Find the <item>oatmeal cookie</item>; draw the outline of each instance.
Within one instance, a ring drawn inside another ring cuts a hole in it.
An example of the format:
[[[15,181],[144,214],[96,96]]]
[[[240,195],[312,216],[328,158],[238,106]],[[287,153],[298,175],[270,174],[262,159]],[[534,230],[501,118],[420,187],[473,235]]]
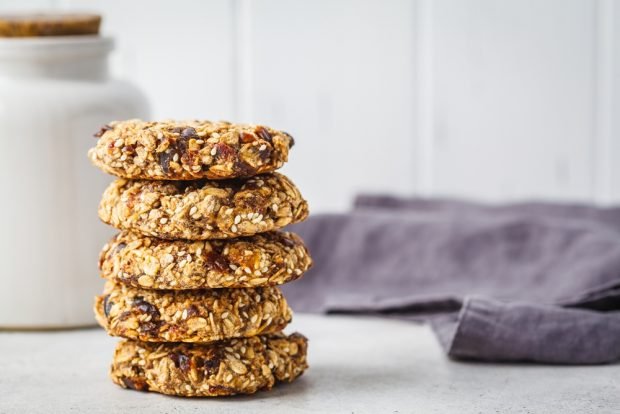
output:
[[[281,333],[270,335],[262,335],[249,338],[235,339],[208,344],[146,343],[130,340],[122,340],[116,347],[110,374],[113,381],[122,387],[144,391],[151,391],[176,396],[193,397],[224,396],[238,394],[250,394],[262,390],[269,390],[277,382],[291,382],[302,374],[308,366],[306,361],[307,339],[298,332],[288,336]]]
[[[48,13],[44,14],[30,14],[0,15],[0,37],[33,37],[56,36],[79,35],[93,35],[99,32],[101,17],[97,15],[62,13]]]
[[[115,280],[138,288],[182,290],[212,288],[237,288],[280,285],[299,278],[312,264],[308,251],[299,236],[289,232],[275,231],[251,236],[225,240],[197,241],[175,240],[165,240],[141,235],[137,233],[121,232],[105,245],[100,254],[99,267],[102,277],[111,280]]]
[[[265,333],[272,333],[283,329],[292,320],[292,313],[280,291],[274,287],[235,289],[213,289],[186,291],[159,291],[138,289],[107,281],[104,294],[95,298],[95,313],[97,320],[111,335],[151,342],[197,342],[206,343],[236,337],[247,337]]]
[[[308,205],[294,184],[282,174],[273,173],[252,177],[246,180],[239,179],[222,181],[199,180],[193,181],[157,181],[117,179],[105,191],[99,207],[99,217],[105,222],[123,230],[132,230],[148,235],[165,239],[179,239],[196,240],[232,238],[257,234],[281,228],[289,224],[304,220],[308,215]]]
[[[89,156],[93,163],[106,172],[123,178],[161,180],[223,179],[254,176],[261,173],[272,172],[279,168],[287,161],[289,149],[293,146],[294,140],[288,133],[259,125],[234,124],[227,122],[195,121],[177,121],[147,122],[139,120],[120,121],[105,125],[95,136],[99,138],[96,146],[89,151]]]

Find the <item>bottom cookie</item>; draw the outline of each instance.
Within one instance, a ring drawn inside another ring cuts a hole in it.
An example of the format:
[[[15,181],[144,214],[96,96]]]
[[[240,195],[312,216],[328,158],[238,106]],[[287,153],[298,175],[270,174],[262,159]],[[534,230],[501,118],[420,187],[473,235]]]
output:
[[[224,396],[238,394],[250,394],[258,391],[271,389],[276,382],[291,382],[303,373],[308,366],[306,360],[307,340],[303,335],[296,333],[289,336],[279,333],[246,338],[227,340],[209,344],[167,343],[147,343],[131,340],[122,340],[116,348],[110,374],[113,381],[122,387],[145,391],[151,391],[176,396],[197,397]]]

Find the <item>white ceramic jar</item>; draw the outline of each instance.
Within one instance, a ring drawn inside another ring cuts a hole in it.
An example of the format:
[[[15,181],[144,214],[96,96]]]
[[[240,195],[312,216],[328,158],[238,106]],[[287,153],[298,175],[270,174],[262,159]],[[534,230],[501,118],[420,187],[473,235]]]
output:
[[[103,281],[98,277],[97,260],[99,250],[114,232],[97,219],[97,206],[103,191],[111,178],[90,164],[86,154],[88,148],[95,144],[94,133],[103,125],[112,120],[149,117],[145,97],[129,83],[108,79],[108,55],[112,48],[112,39],[95,36],[0,39],[0,186],[2,193],[0,204],[0,329],[37,329],[88,326],[94,324],[92,308],[93,296],[102,290]]]

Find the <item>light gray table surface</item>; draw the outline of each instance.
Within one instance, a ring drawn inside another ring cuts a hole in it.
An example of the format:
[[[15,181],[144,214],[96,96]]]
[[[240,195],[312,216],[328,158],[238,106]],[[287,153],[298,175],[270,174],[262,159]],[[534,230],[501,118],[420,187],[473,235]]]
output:
[[[99,329],[41,333],[0,333],[0,413],[140,413],[144,412],[187,413],[392,413],[601,413],[620,412],[620,365],[578,367],[454,362],[446,359],[428,326],[371,318],[297,314],[288,331],[298,330],[310,338],[309,357],[310,368],[296,383],[276,387],[273,391],[250,396],[214,399],[184,399],[120,389],[107,378],[107,371],[115,341]]]

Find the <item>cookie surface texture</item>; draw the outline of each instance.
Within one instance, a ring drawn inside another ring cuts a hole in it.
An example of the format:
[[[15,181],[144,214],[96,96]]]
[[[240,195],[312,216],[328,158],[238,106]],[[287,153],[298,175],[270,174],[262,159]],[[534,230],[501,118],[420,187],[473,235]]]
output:
[[[243,177],[248,177],[277,170],[288,160],[289,149],[293,146],[294,140],[288,133],[259,125],[234,124],[227,122],[195,121],[178,121],[146,122],[139,119],[106,124],[96,135],[98,139],[96,146],[89,151],[89,157],[93,163],[105,172],[124,178],[161,180],[224,179]]]
[[[110,374],[113,381],[122,387],[144,391],[151,391],[176,396],[195,397],[224,396],[238,394],[251,394],[261,390],[271,389],[273,385],[279,382],[291,382],[302,374],[306,368],[307,339],[298,333],[287,336],[281,333],[229,340],[207,345],[197,344],[152,344],[128,340],[123,340],[117,345]]]
[[[196,342],[207,343],[226,339],[272,333],[282,330],[292,320],[292,313],[281,292],[276,287],[269,287],[250,289],[216,289],[185,291],[161,291],[138,289],[107,281],[103,295],[96,296],[94,308],[97,321],[110,335],[150,342]]]
[[[243,180],[233,180],[217,181],[209,180],[187,181],[156,181],[119,179],[111,183],[104,193],[99,208],[99,216],[104,222],[122,230],[129,230],[160,238],[194,240],[221,239],[252,235],[282,228],[287,225],[304,220],[308,215],[308,205],[290,179],[278,173],[260,175]]]
[[[129,232],[121,232],[106,244],[100,254],[99,266],[102,277],[124,283],[138,288],[183,290],[188,289],[223,288],[238,288],[280,285],[297,279],[311,266],[312,262],[307,249],[298,235],[289,232],[275,231],[246,237],[224,240],[193,241],[160,239]]]

